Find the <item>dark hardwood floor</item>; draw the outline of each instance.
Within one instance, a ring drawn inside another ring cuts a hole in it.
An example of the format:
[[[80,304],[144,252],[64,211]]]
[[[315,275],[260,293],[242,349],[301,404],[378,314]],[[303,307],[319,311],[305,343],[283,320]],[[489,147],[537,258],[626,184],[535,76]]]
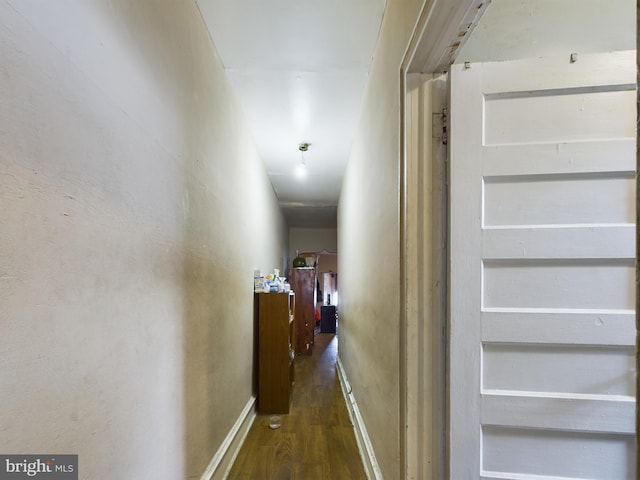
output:
[[[255,420],[228,476],[228,480],[278,480],[282,479],[299,480],[354,480],[366,478],[353,431],[335,369],[337,349],[337,338],[332,334],[316,334],[313,355],[296,357],[295,378],[290,414],[281,416],[281,428],[269,429],[269,415],[258,415]]]

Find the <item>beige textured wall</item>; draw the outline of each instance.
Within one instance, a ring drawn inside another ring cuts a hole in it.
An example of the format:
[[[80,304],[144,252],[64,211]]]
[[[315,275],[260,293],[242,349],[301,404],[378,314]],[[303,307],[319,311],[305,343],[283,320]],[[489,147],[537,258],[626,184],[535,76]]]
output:
[[[295,258],[297,250],[299,253],[310,252],[318,252],[324,250],[336,253],[337,249],[337,229],[325,228],[313,228],[291,227],[289,230],[289,253],[291,262]]]
[[[0,0],[0,305],[0,451],[4,453],[78,453],[82,479],[162,479],[199,478],[252,394],[253,360],[252,269],[270,269],[282,263],[287,250],[287,228],[194,1],[68,0],[60,3],[35,0]]]
[[[338,215],[338,227],[340,318],[339,354],[361,412],[383,475],[389,479],[400,478],[399,361],[399,255],[400,65],[422,3],[418,0],[388,0],[385,14],[364,100],[361,116],[341,193]]]

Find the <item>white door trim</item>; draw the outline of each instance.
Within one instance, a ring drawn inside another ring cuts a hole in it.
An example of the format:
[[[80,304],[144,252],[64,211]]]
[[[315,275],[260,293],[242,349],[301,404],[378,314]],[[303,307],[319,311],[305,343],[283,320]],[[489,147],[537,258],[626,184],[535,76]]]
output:
[[[439,76],[412,74],[407,77],[406,119],[408,128],[406,143],[406,162],[402,177],[403,191],[402,201],[403,249],[402,263],[404,310],[403,364],[405,368],[404,429],[405,478],[442,478],[444,471],[445,389],[446,266],[446,147],[443,143],[443,110],[446,100],[447,83],[446,75]]]
[[[441,91],[425,88],[425,82],[445,71],[476,25],[490,1],[478,3],[474,0],[455,2],[425,0],[400,69],[401,140],[400,177],[400,373],[400,418],[403,431],[400,440],[401,468],[400,479],[447,479],[445,410],[446,406],[445,357],[446,347],[446,151],[440,138],[432,142],[434,128],[441,131],[443,126],[442,108],[446,102],[446,80],[441,79],[436,82]]]

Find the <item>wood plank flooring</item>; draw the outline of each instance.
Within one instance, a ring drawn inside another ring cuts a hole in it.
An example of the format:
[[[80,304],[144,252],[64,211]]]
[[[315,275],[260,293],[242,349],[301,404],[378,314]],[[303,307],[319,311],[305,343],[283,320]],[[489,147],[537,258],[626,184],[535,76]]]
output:
[[[335,368],[337,349],[337,338],[332,334],[316,334],[313,355],[296,357],[295,370],[295,383],[289,415],[281,415],[281,428],[269,429],[269,415],[258,415],[255,420],[228,476],[228,480],[349,480],[366,479],[352,426],[341,391]]]

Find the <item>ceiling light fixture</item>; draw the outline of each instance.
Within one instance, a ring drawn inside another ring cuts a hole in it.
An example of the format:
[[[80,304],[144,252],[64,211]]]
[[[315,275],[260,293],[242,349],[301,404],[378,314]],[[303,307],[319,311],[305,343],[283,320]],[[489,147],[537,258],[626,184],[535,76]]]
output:
[[[301,153],[301,163],[297,165],[296,169],[296,173],[297,177],[302,178],[306,176],[307,170],[304,156],[304,152],[308,151],[308,149],[311,144],[306,142],[299,144],[298,148]]]

